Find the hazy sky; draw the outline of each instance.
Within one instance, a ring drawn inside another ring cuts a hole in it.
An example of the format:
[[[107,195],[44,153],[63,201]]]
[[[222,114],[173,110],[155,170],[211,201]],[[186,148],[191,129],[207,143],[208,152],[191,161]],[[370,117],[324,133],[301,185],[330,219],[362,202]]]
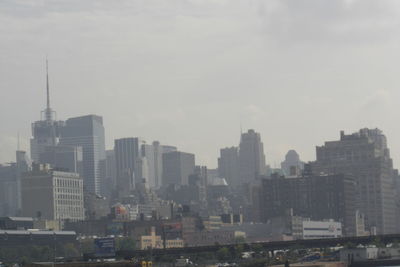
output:
[[[338,139],[340,129],[350,133],[362,127],[380,127],[387,136],[395,167],[400,167],[400,104],[400,1],[374,0],[135,0],[0,0],[0,162],[13,161],[18,131],[21,136],[21,149],[29,149],[30,123],[39,119],[40,111],[45,107],[45,56],[49,58],[52,107],[57,111],[59,119],[88,114],[103,115],[106,131],[107,147],[112,148],[114,138],[139,136],[150,142],[158,139],[162,144],[177,145],[180,150],[195,153],[197,163],[215,167],[220,147],[238,145],[241,125],[243,129],[253,128],[262,135],[268,164],[279,165],[288,149],[296,149],[303,160],[315,160],[315,145],[322,145],[324,141]]]

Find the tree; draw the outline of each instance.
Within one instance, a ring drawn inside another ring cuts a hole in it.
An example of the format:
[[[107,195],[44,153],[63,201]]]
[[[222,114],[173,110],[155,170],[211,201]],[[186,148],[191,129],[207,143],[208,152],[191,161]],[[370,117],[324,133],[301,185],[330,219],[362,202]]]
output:
[[[225,247],[220,248],[217,252],[217,259],[220,261],[226,261],[230,259],[231,259],[231,257],[229,249]]]
[[[77,257],[81,255],[80,254],[76,247],[71,243],[68,243],[63,246],[64,257],[69,258]]]
[[[382,240],[378,237],[376,237],[371,243],[371,244],[376,246],[378,248],[383,248],[387,246],[381,241]]]
[[[129,237],[127,238],[121,238],[117,240],[117,242],[116,246],[118,250],[134,250],[135,248],[135,240],[133,238]]]

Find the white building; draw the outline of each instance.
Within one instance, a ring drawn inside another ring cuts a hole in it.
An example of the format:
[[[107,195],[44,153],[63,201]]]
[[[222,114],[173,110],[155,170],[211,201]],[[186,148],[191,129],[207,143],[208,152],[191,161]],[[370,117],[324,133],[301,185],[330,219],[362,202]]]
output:
[[[378,248],[353,248],[351,249],[341,249],[340,252],[340,261],[348,263],[362,261],[377,259],[379,250]]]
[[[83,180],[77,173],[73,173],[50,170],[47,165],[35,165],[32,171],[25,174],[21,181],[22,210],[23,216],[38,218],[49,220],[64,220],[68,219],[74,221],[84,220],[83,189]]]
[[[310,239],[333,238],[337,238],[342,236],[342,227],[340,222],[336,222],[332,220],[322,221],[318,221],[304,220],[303,223],[303,239]]]

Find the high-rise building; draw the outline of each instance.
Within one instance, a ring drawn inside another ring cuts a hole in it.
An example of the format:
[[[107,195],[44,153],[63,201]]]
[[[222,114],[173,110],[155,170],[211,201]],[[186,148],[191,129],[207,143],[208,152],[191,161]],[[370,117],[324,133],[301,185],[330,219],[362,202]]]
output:
[[[106,190],[104,181],[105,177],[106,154],[105,151],[105,137],[102,117],[95,115],[87,115],[68,119],[62,129],[60,141],[60,145],[65,146],[77,146],[82,148],[83,168],[84,190],[100,195]]]
[[[0,165],[0,216],[16,216],[20,215],[21,209],[21,177],[23,173],[28,171],[30,167],[30,161],[27,156],[25,151],[16,151],[16,162],[13,162],[6,165]]]
[[[37,217],[48,220],[70,220],[75,221],[84,220],[83,189],[83,181],[79,174],[75,173],[56,171],[49,169],[47,165],[35,164],[31,172],[25,173],[21,180],[22,202],[22,215],[28,217]]]
[[[396,188],[394,180],[396,173],[393,167],[385,135],[378,129],[361,129],[360,131],[346,136],[342,130],[340,140],[327,142],[322,146],[316,148],[317,160],[313,163],[313,167],[314,172],[325,173],[341,173],[353,175],[357,182],[357,190],[353,193],[359,195],[360,201],[360,210],[365,216],[367,229],[376,229],[378,234],[388,234],[397,232],[398,223],[396,221],[396,214],[399,212],[395,204]]]
[[[286,178],[275,175],[266,179],[261,179],[261,187],[259,186],[253,189],[259,191],[257,195],[258,208],[260,212],[260,218],[262,222],[267,222],[274,218],[286,216],[290,210],[294,215],[311,218],[313,220],[321,220],[332,219],[344,223],[344,234],[351,236],[356,235],[357,203],[358,203],[357,196],[353,193],[356,189],[356,183],[353,177],[344,174],[328,175],[315,175],[311,174],[306,176]]]
[[[107,150],[106,153],[106,185],[107,183],[109,189],[107,197],[116,197],[117,180],[116,176],[116,165],[115,154],[114,150]]]
[[[299,156],[297,152],[294,150],[289,150],[286,155],[284,160],[281,164],[282,171],[285,176],[296,176],[300,175],[304,167],[304,162],[301,161]]]
[[[247,133],[242,133],[241,137],[239,149],[239,164],[240,184],[244,183],[248,183],[254,180],[261,175],[265,175],[267,172],[267,168],[266,164],[263,144],[261,140],[260,134],[256,132],[251,128]]]
[[[44,152],[40,153],[39,159],[39,163],[44,164],[49,164],[53,168],[63,170],[68,172],[72,172],[79,173],[82,178],[83,176],[83,156],[82,147],[70,146],[64,146],[58,145],[56,146],[46,146]]]
[[[119,197],[125,196],[131,192],[135,188],[135,184],[141,182],[142,178],[141,171],[143,163],[142,158],[142,140],[139,138],[122,138],[114,140],[114,148],[116,168],[117,185],[117,189]]]
[[[151,144],[144,144],[142,147],[142,155],[147,159],[148,169],[148,187],[158,189],[162,186],[162,173],[163,169],[162,164],[162,154],[178,150],[176,147],[172,146],[160,145],[159,141],[155,141]]]
[[[63,127],[64,123],[63,121],[57,121],[55,118],[55,111],[52,110],[50,106],[50,93],[49,89],[48,66],[46,59],[46,79],[47,101],[47,105],[45,110],[41,112],[41,120],[36,122],[32,123],[32,137],[30,143],[31,159],[35,162],[39,162],[39,157],[40,153],[44,152],[46,146],[53,146],[57,145],[60,135],[61,128]]]
[[[195,167],[195,155],[193,154],[177,151],[173,151],[162,155],[163,165],[163,186],[167,186],[171,184],[178,185],[188,185],[189,183],[188,179],[190,175],[194,173]]]
[[[238,147],[232,147],[228,148],[224,148],[220,150],[220,156],[218,160],[218,173],[219,177],[224,178],[225,178],[228,183],[230,187],[236,187],[241,185],[239,178],[239,154]]]

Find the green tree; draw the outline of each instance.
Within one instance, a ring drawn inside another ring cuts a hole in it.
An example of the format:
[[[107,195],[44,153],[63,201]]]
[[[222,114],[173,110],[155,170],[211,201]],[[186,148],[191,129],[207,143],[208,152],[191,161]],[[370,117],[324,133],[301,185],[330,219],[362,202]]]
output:
[[[134,250],[135,248],[135,240],[133,238],[129,237],[125,238],[121,238],[117,240],[116,244],[117,250]]]
[[[75,245],[71,243],[68,243],[63,246],[63,254],[65,258],[71,258],[80,256],[80,254],[78,250],[75,246]]]
[[[378,237],[376,237],[371,243],[371,244],[376,246],[378,248],[383,248],[387,246],[381,241],[382,240]]]
[[[220,261],[226,261],[230,259],[231,259],[231,255],[229,249],[225,247],[220,248],[217,252],[217,259]]]
[[[234,247],[235,258],[241,258],[242,254],[244,250],[244,248],[243,244],[239,244]]]

